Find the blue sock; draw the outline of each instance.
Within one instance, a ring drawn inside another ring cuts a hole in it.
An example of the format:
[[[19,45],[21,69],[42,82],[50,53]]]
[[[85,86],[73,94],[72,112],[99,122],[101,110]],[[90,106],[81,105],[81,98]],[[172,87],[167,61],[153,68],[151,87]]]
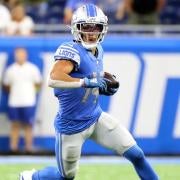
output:
[[[129,160],[131,161],[134,166],[137,173],[141,179],[142,180],[158,180],[158,176],[157,175],[152,168],[146,159],[143,152],[139,146],[136,145],[132,147],[131,148],[124,152],[123,156]]]
[[[75,178],[65,178],[61,176],[60,172],[59,172],[57,167],[47,167],[41,170],[36,171],[33,175],[32,180],[72,180]]]

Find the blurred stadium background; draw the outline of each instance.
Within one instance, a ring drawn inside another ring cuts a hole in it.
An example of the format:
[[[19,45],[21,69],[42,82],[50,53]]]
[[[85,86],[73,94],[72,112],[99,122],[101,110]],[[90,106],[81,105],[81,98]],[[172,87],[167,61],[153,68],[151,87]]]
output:
[[[173,169],[177,172],[162,178],[171,180],[180,179],[178,172],[180,167],[178,159],[180,154],[180,0],[168,0],[160,15],[160,23],[156,25],[140,25],[126,24],[126,17],[122,20],[109,25],[109,32],[103,43],[105,51],[104,61],[106,71],[113,72],[119,78],[121,85],[119,92],[114,97],[101,97],[102,108],[119,119],[122,124],[128,128],[144,151],[147,156],[163,157],[161,156],[177,157],[167,161],[157,161],[161,164],[166,164],[176,165]],[[27,37],[2,35],[0,38],[0,83],[2,80],[4,70],[13,60],[13,49],[20,46],[27,48],[29,53],[29,60],[36,64],[42,72],[44,81],[41,91],[38,97],[36,119],[34,130],[34,146],[36,150],[33,155],[54,155],[54,138],[53,119],[56,112],[57,106],[52,90],[46,86],[46,77],[53,60],[53,54],[58,46],[63,42],[72,39],[69,28],[63,22],[63,11],[66,1],[64,0],[48,0],[44,11],[38,11],[39,5],[36,3],[26,5],[26,13],[32,17],[35,23],[35,27],[33,35]],[[2,163],[13,158],[9,151],[9,135],[10,125],[6,117],[8,95],[0,88],[0,152]],[[101,156],[116,157],[115,153],[100,146],[89,140],[83,145],[82,155],[90,157],[92,155]],[[46,164],[50,161],[45,162],[42,159],[39,163]],[[20,150],[24,142],[21,138]],[[14,176],[6,178],[7,180],[14,179]],[[158,171],[167,171],[157,167]],[[38,164],[38,162],[32,162],[32,164]],[[5,155],[7,160],[2,159]],[[132,177],[127,180],[136,178]]]

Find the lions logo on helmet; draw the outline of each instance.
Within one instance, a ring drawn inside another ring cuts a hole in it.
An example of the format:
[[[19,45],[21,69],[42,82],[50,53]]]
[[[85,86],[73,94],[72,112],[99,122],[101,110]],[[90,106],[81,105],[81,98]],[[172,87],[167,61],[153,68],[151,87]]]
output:
[[[90,49],[95,48],[98,44],[98,43],[103,41],[104,37],[107,32],[108,26],[108,19],[105,15],[101,9],[96,6],[92,4],[86,4],[76,10],[73,15],[71,25],[71,31],[73,35],[75,40],[81,43],[86,49]]]

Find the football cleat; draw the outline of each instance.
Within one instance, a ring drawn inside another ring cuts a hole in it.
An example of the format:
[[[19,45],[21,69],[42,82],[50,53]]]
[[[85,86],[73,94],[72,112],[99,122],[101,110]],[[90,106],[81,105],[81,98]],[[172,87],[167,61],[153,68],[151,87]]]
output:
[[[33,173],[37,170],[33,169],[31,170],[26,170],[20,173],[20,175],[19,180],[32,180],[32,177]]]

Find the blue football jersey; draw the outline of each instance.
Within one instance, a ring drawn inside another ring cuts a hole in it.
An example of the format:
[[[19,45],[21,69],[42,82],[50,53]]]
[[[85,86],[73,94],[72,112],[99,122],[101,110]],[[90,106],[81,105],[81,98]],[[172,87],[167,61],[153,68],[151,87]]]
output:
[[[57,131],[66,134],[71,134],[80,132],[87,128],[95,122],[97,121],[102,112],[102,110],[99,104],[99,88],[87,88],[81,87],[79,88],[69,88],[71,89],[55,88],[54,91],[55,95],[58,99],[59,105],[59,110],[56,116],[55,121],[55,127]],[[89,78],[100,76],[103,74],[103,65],[102,61],[103,57],[103,51],[101,45],[97,46],[98,53],[96,57],[89,51],[84,48],[80,43],[72,42],[68,42],[61,45],[57,50],[53,58],[56,60],[66,59],[64,60],[72,61],[74,65],[74,70],[70,74],[70,76],[80,78],[88,77]]]

